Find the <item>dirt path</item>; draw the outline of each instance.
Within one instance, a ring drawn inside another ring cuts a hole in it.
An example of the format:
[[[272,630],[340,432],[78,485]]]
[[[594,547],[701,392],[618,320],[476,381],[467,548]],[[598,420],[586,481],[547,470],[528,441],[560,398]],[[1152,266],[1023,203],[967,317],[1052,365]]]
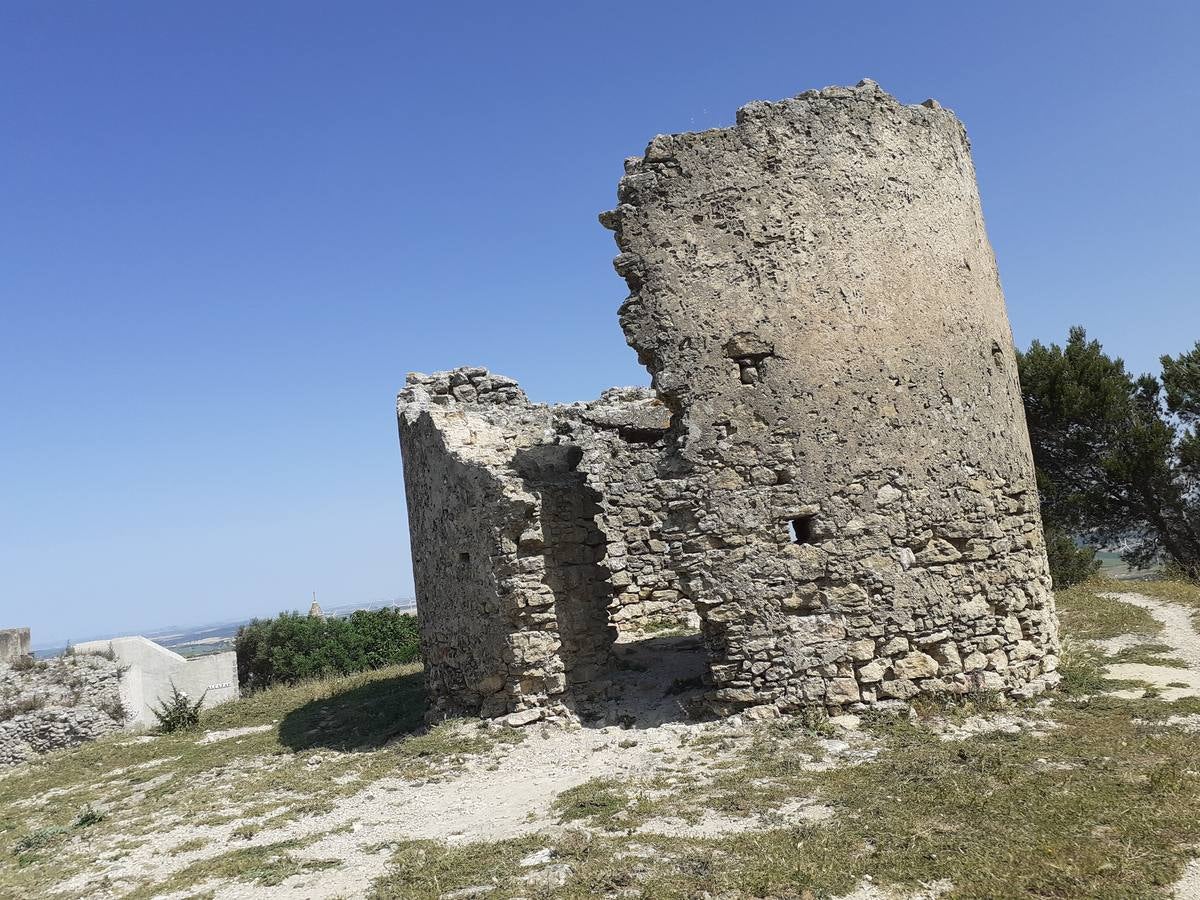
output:
[[[1115,678],[1143,681],[1155,686],[1165,700],[1170,701],[1183,696],[1200,696],[1200,633],[1195,626],[1191,609],[1132,592],[1113,592],[1102,596],[1143,608],[1164,626],[1163,632],[1146,642],[1160,643],[1172,647],[1172,655],[1186,663],[1187,669],[1139,664],[1117,664],[1109,667],[1109,674]],[[1183,877],[1172,887],[1172,896],[1177,900],[1200,900],[1200,857],[1187,864]],[[1142,692],[1135,690],[1116,693],[1137,696]]]
[[[236,846],[249,847],[296,840],[307,843],[293,852],[298,860],[341,860],[342,866],[293,876],[274,886],[217,880],[193,885],[172,900],[210,891],[215,900],[284,897],[312,900],[367,896],[372,882],[386,872],[396,842],[426,839],[458,844],[499,840],[537,832],[553,833],[561,829],[553,802],[564,791],[598,777],[623,786],[656,777],[706,779],[714,763],[744,750],[754,733],[737,719],[703,722],[693,721],[687,712],[703,690],[699,677],[706,663],[698,636],[660,638],[616,648],[623,663],[613,672],[614,692],[605,720],[622,723],[573,728],[529,726],[522,743],[473,759],[461,770],[423,783],[388,777],[364,786],[327,813],[307,816],[256,833]],[[217,826],[170,825],[107,867],[105,874],[117,883],[156,870],[161,876],[222,851],[244,819]],[[645,823],[641,830],[658,833],[711,835],[778,826],[778,815],[769,826],[755,815],[741,818],[707,815],[697,824],[665,819]],[[833,812],[802,797],[778,812],[786,821],[811,822],[828,818]],[[856,733],[843,740],[822,740],[827,760],[856,759],[869,739]],[[719,738],[726,749],[698,752],[694,744],[700,737]],[[78,895],[90,873],[58,886],[63,893]],[[172,849],[190,840],[202,839],[204,847],[180,853]]]
[[[1173,897],[1177,900],[1200,900],[1200,857],[1189,863],[1182,878],[1173,886]]]
[[[1187,664],[1187,668],[1181,668],[1140,663],[1118,663],[1109,667],[1108,672],[1111,677],[1122,680],[1139,681],[1152,685],[1164,700],[1170,701],[1189,696],[1200,697],[1200,634],[1194,626],[1191,609],[1133,592],[1111,592],[1101,596],[1143,608],[1165,627],[1163,632],[1145,643],[1160,643],[1170,647],[1172,656]],[[1114,693],[1118,696],[1139,697],[1144,692],[1137,688]]]
[[[739,721],[694,722],[685,711],[702,690],[698,683],[705,662],[698,638],[665,638],[617,647],[625,665],[614,676],[617,695],[608,711],[608,721],[623,720],[631,727],[531,728],[529,736],[497,761],[482,761],[449,780],[419,784],[391,778],[378,782],[328,816],[293,824],[285,833],[259,835],[266,842],[330,831],[330,826],[349,825],[354,829],[328,834],[297,853],[300,858],[345,860],[342,868],[290,878],[274,889],[228,883],[217,888],[214,900],[238,900],[276,896],[325,898],[365,896],[372,881],[385,872],[391,856],[387,842],[431,838],[455,844],[498,840],[536,832],[560,830],[552,805],[561,792],[598,777],[627,785],[654,776],[703,776],[714,761],[688,747],[699,735],[720,731],[739,744],[747,738]],[[711,817],[699,824],[711,834],[765,827],[755,818],[745,820]],[[823,818],[823,807],[798,802],[792,812],[797,822]],[[648,823],[648,830],[682,832],[674,822]],[[696,686],[667,692],[663,686],[691,684]]]
[[[424,783],[389,777],[362,787],[328,812],[295,819],[235,841],[233,835],[245,819],[210,826],[165,822],[162,831],[106,863],[105,874],[118,884],[136,882],[148,870],[163,876],[231,847],[263,846],[294,839],[306,845],[292,851],[297,860],[339,860],[341,866],[297,875],[272,886],[214,879],[165,898],[179,900],[209,891],[215,900],[260,900],[273,897],[352,898],[367,896],[373,881],[387,871],[396,842],[427,838],[458,845],[561,830],[553,803],[560,793],[596,777],[626,786],[656,777],[704,779],[724,760],[747,751],[753,731],[737,720],[699,723],[688,718],[687,708],[701,691],[697,677],[705,664],[697,642],[686,638],[661,638],[619,648],[624,662],[614,673],[615,693],[606,720],[624,724],[570,729],[530,726],[522,743],[473,759],[464,769]],[[1125,663],[1110,666],[1111,677],[1152,684],[1163,699],[1200,694],[1200,637],[1188,609],[1131,592],[1108,594],[1113,599],[1144,608],[1165,627],[1162,634],[1140,642],[1164,644],[1187,668]],[[757,817],[733,818],[708,813],[693,823],[663,817],[641,825],[646,831],[701,836],[770,827]],[[849,765],[878,751],[866,734],[856,732],[821,741],[830,765]],[[826,820],[834,811],[799,796],[779,813],[795,823]],[[1175,900],[1200,900],[1200,860],[1195,860],[1174,888]],[[853,900],[893,900],[905,895],[863,883]],[[82,896],[85,879],[59,885],[65,896]],[[991,727],[1017,727],[1002,714],[978,723]],[[914,896],[932,899],[944,891],[940,884]],[[190,840],[202,843],[196,850],[174,851]],[[975,729],[959,726],[951,737],[975,733]]]

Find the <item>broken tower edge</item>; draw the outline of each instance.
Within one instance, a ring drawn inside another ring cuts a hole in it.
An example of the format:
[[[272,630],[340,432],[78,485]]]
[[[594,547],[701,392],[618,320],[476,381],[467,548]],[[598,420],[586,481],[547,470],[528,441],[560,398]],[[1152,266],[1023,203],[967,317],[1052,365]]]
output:
[[[588,715],[605,704],[614,639],[679,624],[701,627],[708,656],[708,707],[720,714],[822,706],[834,710],[910,700],[922,693],[1033,695],[1057,683],[1057,625],[1010,329],[995,263],[986,235],[966,133],[954,114],[935,105],[905,106],[870,82],[743,106],[732,128],[655,137],[642,157],[627,162],[616,209],[602,215],[622,251],[613,263],[630,288],[619,315],[627,339],[651,373],[654,389],[612,389],[588,404],[532,404],[514,380],[477,367],[408,377],[398,408],[423,656],[434,715],[508,716],[514,723]]]

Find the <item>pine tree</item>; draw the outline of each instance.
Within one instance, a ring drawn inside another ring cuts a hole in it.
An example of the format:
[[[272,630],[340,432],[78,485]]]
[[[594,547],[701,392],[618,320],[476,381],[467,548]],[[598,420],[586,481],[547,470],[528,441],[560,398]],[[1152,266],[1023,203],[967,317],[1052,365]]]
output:
[[[1126,563],[1138,569],[1161,563],[1191,579],[1200,579],[1200,356],[1200,345],[1176,358],[1162,357],[1162,380],[1146,374],[1136,379],[1127,372],[1122,360],[1106,355],[1098,341],[1089,341],[1083,328],[1074,327],[1063,347],[1036,342],[1017,358],[1047,531],[1061,530],[1094,545],[1120,547]]]

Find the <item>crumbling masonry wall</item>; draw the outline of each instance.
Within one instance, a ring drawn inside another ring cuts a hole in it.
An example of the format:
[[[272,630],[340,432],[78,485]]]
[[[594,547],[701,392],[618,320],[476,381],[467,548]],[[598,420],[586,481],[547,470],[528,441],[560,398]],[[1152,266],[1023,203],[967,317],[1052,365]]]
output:
[[[605,696],[611,645],[618,632],[698,621],[693,605],[679,593],[663,540],[665,503],[656,477],[665,447],[670,414],[647,389],[613,389],[592,403],[555,406],[531,404],[513,380],[478,368],[465,368],[429,376],[411,373],[398,404],[423,655],[429,692],[438,713],[557,715],[572,715]]]
[[[653,392],[609,392],[593,404],[551,407],[530,404],[511,381],[476,370],[411,377],[399,405],[418,595],[432,695],[443,708],[528,719],[569,711],[604,690],[606,651],[615,627],[631,628],[658,612],[681,618],[698,611],[710,655],[711,706],[725,713],[752,706],[782,710],[910,699],[921,691],[1035,693],[1056,681],[1056,625],[1012,342],[992,251],[986,237],[967,138],[956,116],[932,103],[906,107],[870,82],[744,106],[732,128],[654,138],[644,156],[627,162],[616,209],[600,217],[621,248],[615,264],[631,290],[619,313],[628,340],[652,375]]]
[[[0,660],[0,768],[30,760],[40,754],[81,744],[123,727],[127,718],[120,697],[121,665],[104,657],[80,652],[40,661],[29,655],[29,628],[5,630],[18,632],[15,646],[24,648],[25,653]]]

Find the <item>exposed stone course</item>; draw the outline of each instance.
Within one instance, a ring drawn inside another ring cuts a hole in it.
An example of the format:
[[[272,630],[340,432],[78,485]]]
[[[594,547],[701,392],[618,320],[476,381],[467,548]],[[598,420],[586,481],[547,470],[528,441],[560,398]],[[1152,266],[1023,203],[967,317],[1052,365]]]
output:
[[[603,695],[610,647],[618,632],[662,625],[699,624],[693,605],[681,594],[662,539],[666,506],[657,478],[670,413],[647,388],[612,389],[592,403],[557,406],[531,404],[512,380],[474,367],[430,376],[412,374],[399,399],[406,471],[424,474],[406,478],[423,647],[431,696],[447,710],[502,714],[535,700],[559,712],[569,682],[583,698]]]
[[[551,406],[530,403],[514,381],[477,368],[410,377],[398,403],[422,635],[431,695],[441,710],[539,718],[582,711],[605,691],[611,641],[659,621],[699,620],[709,653],[710,706],[723,714],[746,708],[843,707],[910,699],[922,691],[1035,693],[1056,682],[1057,628],[1011,336],[964,130],[953,114],[934,103],[905,107],[870,82],[742,107],[733,128],[655,137],[642,157],[627,161],[616,209],[601,216],[622,251],[613,263],[631,290],[619,313],[627,339],[651,373],[653,388],[609,390],[593,403]]]
[[[97,655],[76,654],[35,661],[29,658],[14,665],[0,665],[0,766],[11,765],[48,751],[74,746],[123,727],[125,723],[125,712],[120,699],[121,666],[113,661]]]

